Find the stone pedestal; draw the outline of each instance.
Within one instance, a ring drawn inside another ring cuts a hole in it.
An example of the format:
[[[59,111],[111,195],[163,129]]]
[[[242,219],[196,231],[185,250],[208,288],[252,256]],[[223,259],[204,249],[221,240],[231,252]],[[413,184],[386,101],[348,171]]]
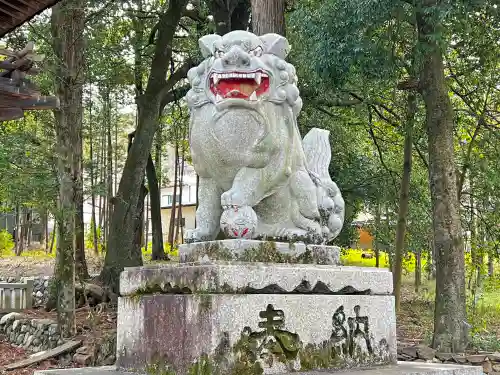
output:
[[[320,264],[327,265],[340,265],[340,248],[336,246],[316,245],[307,245],[302,242],[296,242],[292,243],[268,241],[237,239],[227,239],[215,241],[198,242],[180,245],[179,248],[180,263],[211,261],[217,260],[230,261],[288,263]]]
[[[291,372],[285,374],[296,375],[390,375],[483,375],[482,366],[468,366],[449,364],[421,363],[415,362],[400,362],[396,365],[390,366],[382,366],[366,369],[351,369],[342,371],[338,371],[334,373],[329,371]],[[107,366],[103,367],[80,368],[68,369],[60,369],[35,371],[34,375],[135,375],[145,375],[145,373],[134,373],[119,369],[114,366]],[[194,375],[211,375],[211,372],[201,372]],[[163,373],[166,375],[175,375],[172,373]],[[241,372],[237,375],[249,374]]]
[[[387,270],[329,265],[284,263],[292,258],[278,258],[284,254],[288,257],[292,252],[288,244],[272,244],[258,241],[230,240],[188,245],[184,248],[185,260],[194,254],[205,261],[201,262],[125,269],[121,276],[118,318],[117,365],[122,369],[144,371],[170,371],[177,375],[195,374],[212,375],[239,374],[277,374],[289,371],[336,370],[357,367],[394,364],[396,360],[396,333],[394,300],[392,296],[392,275]],[[268,245],[278,263],[238,262],[240,256]],[[319,251],[303,245],[294,247],[293,259]],[[232,262],[217,259],[223,258],[222,254],[230,254]],[[319,247],[323,254],[332,248]],[[223,244],[224,248],[215,249]]]

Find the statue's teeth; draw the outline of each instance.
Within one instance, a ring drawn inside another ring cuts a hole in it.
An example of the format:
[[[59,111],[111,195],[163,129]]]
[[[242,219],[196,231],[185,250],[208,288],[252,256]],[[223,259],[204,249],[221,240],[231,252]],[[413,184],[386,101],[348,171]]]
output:
[[[250,100],[252,101],[256,101],[257,99],[257,95],[255,91],[250,95]]]
[[[213,81],[215,85],[217,85],[220,78],[220,75],[216,73],[214,73],[213,76]]]
[[[262,84],[261,83],[261,73],[259,72],[258,71],[255,75],[255,80],[258,85]]]
[[[222,100],[223,99],[221,95],[219,94],[216,95],[216,100],[217,102]]]

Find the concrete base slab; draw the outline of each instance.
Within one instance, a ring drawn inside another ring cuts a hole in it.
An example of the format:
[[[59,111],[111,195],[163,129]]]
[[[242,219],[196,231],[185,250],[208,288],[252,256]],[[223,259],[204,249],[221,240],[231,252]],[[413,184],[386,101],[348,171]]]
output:
[[[334,372],[319,372],[317,371],[286,373],[292,375],[483,375],[482,366],[468,366],[430,363],[402,362],[398,362],[398,365],[375,367],[376,368],[356,369],[345,370]],[[62,369],[35,371],[33,375],[131,375],[132,373],[126,371],[120,370],[113,366],[107,366],[105,367]],[[134,375],[141,375],[139,372]],[[213,375],[211,374],[202,374],[205,375]]]
[[[217,260],[230,261],[259,262],[288,263],[299,263],[333,265],[340,265],[340,248],[335,246],[317,245],[306,245],[301,242],[292,243],[269,241],[237,239],[229,239],[224,240],[190,243],[179,245],[179,255],[181,263],[204,262],[208,262]]]
[[[246,373],[252,369],[257,370],[256,374],[278,374],[293,370],[300,371],[307,369],[335,369],[396,363],[396,332],[394,298],[390,296],[348,295],[274,294],[156,294],[121,297],[118,304],[117,365],[121,368],[142,371],[148,368],[173,368],[173,374],[183,375],[196,373],[207,366],[218,369],[220,374]]]
[[[212,264],[194,264],[190,263],[126,268],[121,274],[120,281],[120,295],[125,296],[138,294],[169,293],[193,293],[262,294],[287,294],[291,293],[308,294],[349,294],[388,295],[392,294],[392,275],[389,270],[369,267],[345,267],[321,265],[252,263],[232,263],[220,261]]]

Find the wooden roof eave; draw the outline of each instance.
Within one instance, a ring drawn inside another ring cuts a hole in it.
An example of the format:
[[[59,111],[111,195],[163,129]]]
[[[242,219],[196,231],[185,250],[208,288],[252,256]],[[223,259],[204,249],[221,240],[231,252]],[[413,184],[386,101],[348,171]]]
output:
[[[0,121],[12,120],[22,118],[24,114],[24,110],[46,110],[59,108],[60,103],[58,98],[54,96],[42,96],[39,88],[27,79],[25,76],[35,74],[38,72],[33,66],[35,62],[41,61],[41,56],[38,56],[33,53],[34,45],[30,42],[22,51],[16,52],[5,50],[0,50],[0,55],[8,56],[5,60],[1,61],[0,68]]]
[[[59,0],[0,0],[0,38],[4,36],[42,12],[56,4]]]

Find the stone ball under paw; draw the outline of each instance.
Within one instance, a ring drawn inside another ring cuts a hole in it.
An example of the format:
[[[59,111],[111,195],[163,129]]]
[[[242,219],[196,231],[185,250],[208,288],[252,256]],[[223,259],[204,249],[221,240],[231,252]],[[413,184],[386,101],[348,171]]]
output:
[[[255,232],[257,225],[258,218],[252,207],[248,206],[242,207],[231,207],[227,209],[222,213],[220,223],[221,228],[227,238],[240,238],[251,239]]]

